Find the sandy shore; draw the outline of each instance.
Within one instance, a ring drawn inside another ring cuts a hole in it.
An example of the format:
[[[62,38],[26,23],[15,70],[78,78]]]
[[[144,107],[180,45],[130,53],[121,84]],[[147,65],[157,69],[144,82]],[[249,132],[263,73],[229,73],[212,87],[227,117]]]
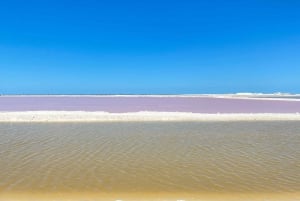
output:
[[[26,112],[0,112],[0,122],[71,122],[75,121],[82,122],[99,121],[97,122],[122,121],[263,121],[286,120],[296,121],[300,120],[300,113],[280,114],[278,113],[274,114],[270,113],[240,114],[203,114],[195,113],[173,112],[143,112],[121,113],[95,112],[75,111],[30,111]]]
[[[80,192],[66,193],[25,193],[19,192],[17,193],[4,194],[0,197],[0,201],[90,201],[88,200],[95,201],[200,201],[204,200],[209,201],[225,201],[223,200],[232,201],[261,201],[265,200],[270,201],[299,201],[299,193],[257,193],[247,194],[225,193],[211,193],[193,194],[171,193],[166,193],[162,192],[152,193],[143,192],[131,194],[132,193],[112,193],[114,194]]]

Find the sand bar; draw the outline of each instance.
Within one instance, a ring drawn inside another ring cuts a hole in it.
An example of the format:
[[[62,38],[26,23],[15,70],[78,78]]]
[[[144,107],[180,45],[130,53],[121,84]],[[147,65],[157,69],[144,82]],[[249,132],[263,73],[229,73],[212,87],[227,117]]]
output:
[[[123,121],[191,121],[275,121],[273,120],[300,121],[300,113],[288,114],[274,114],[270,113],[250,114],[204,114],[194,113],[172,112],[146,112],[124,113],[91,112],[81,111],[29,111],[27,112],[0,112],[0,122],[71,122],[75,121],[82,122],[89,122],[93,121],[100,122]]]

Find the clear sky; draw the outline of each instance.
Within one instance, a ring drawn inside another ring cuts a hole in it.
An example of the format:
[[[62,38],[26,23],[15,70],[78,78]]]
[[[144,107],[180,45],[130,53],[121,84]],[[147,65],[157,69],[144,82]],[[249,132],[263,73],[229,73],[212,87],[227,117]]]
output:
[[[198,93],[271,92],[283,92],[300,93],[300,1],[294,0],[146,0],[9,0],[0,2],[0,94],[165,94]]]

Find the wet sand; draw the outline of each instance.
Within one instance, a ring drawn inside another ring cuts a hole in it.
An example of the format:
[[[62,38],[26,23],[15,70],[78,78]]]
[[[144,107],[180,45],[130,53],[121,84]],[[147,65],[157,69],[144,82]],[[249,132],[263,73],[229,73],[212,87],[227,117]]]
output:
[[[218,121],[196,122],[166,122],[148,121],[146,122],[118,122],[46,123],[18,123],[14,122],[0,123],[0,201],[19,200],[63,200],[147,200],[253,200],[299,200],[300,196],[300,121],[234,121],[226,122]]]
[[[103,193],[91,193],[77,192],[67,193],[69,192],[61,193],[44,193],[33,192],[29,193],[17,192],[18,193],[1,194],[0,201],[225,201],[223,200],[230,201],[299,201],[300,193],[260,193],[256,194],[250,193],[251,194],[233,193],[211,193],[193,194],[171,193],[165,193],[167,192],[159,193],[147,193],[143,192],[139,193],[113,193],[109,194]]]

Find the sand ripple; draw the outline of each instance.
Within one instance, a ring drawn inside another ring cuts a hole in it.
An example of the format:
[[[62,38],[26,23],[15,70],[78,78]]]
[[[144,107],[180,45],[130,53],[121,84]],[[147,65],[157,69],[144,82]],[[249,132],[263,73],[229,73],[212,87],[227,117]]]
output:
[[[71,123],[0,123],[0,193],[17,192],[54,192],[133,193],[191,193],[197,195],[208,193],[294,193],[300,192],[300,125],[298,121],[238,122],[171,122]]]

